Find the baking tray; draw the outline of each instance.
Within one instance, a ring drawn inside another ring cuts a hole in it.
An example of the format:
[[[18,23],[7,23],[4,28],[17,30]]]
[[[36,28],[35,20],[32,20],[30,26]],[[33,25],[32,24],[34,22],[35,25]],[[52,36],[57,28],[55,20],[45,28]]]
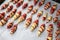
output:
[[[29,28],[25,29],[27,28],[24,28],[25,21],[21,22],[18,26],[17,31],[12,35],[10,34],[10,30],[7,29],[5,24],[3,27],[0,27],[0,40],[46,40],[47,36],[47,31],[46,30],[48,26],[48,24],[52,23],[53,24],[54,24],[53,39],[54,40],[55,40],[55,34],[56,28],[57,30],[56,24],[53,23],[52,21],[48,23],[46,24],[46,21],[45,22],[41,20],[42,16],[39,18],[39,24],[37,28],[32,32],[30,30],[31,25],[30,24]],[[40,37],[37,36],[37,32],[39,28],[39,26],[43,23],[45,23],[46,25],[46,29],[45,30],[40,36]],[[53,6],[54,2],[55,4],[56,2],[50,0],[46,0],[44,5],[41,6],[38,11],[39,12],[41,10],[43,10],[45,14],[47,11],[49,16],[50,16],[50,8],[48,10],[44,10],[44,6],[46,3],[50,1]],[[32,20],[33,22],[36,18],[37,13],[35,14],[34,14],[32,18],[34,20]],[[27,12],[27,8],[22,11],[24,13],[26,13]],[[55,17],[56,13],[56,10],[52,16],[51,14],[51,16]],[[60,8],[60,4],[56,3],[58,4],[57,9],[59,9]],[[33,0],[30,2],[29,3],[29,5],[33,4]],[[28,14],[27,13],[27,17],[30,16],[31,12]],[[17,11],[20,10],[22,10],[20,6]],[[7,0],[3,3],[9,2],[9,0]],[[24,0],[24,2],[28,2],[27,0]],[[38,5],[34,6],[34,8],[38,7],[36,6]],[[8,22],[10,22],[12,20],[10,19]],[[15,23],[13,24],[15,24],[17,20],[13,22]],[[13,4],[11,1],[10,5]],[[14,4],[14,9],[16,7]],[[1,12],[6,10],[4,10],[0,11]],[[8,15],[10,13],[5,14]],[[59,18],[60,20],[60,15]],[[1,6],[0,5],[0,7],[1,7]]]

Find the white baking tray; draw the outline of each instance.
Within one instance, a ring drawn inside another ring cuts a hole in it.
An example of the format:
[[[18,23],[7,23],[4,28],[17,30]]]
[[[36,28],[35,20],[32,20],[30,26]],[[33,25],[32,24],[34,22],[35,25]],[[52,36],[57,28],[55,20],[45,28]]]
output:
[[[18,26],[17,30],[12,36],[10,33],[10,29],[9,31],[6,27],[6,25],[5,25],[1,27],[0,28],[0,40],[46,40],[47,36],[47,31],[46,30],[48,26],[48,24],[52,23],[53,24],[54,24],[53,39],[54,40],[55,40],[55,34],[56,28],[57,30],[56,24],[53,23],[52,21],[48,23],[46,24],[46,20],[45,22],[44,22],[41,20],[42,16],[39,18],[39,24],[37,28],[32,32],[30,30],[31,25],[30,27],[29,25],[29,28],[25,29],[27,28],[24,28],[25,21],[21,22]],[[39,28],[39,27],[42,23],[45,23],[46,25],[46,29],[45,30],[40,36],[40,37],[37,36],[37,32]],[[47,2],[51,1],[52,6],[54,3],[57,3],[50,0],[46,0],[44,5],[41,6],[38,11],[43,10],[45,14],[47,11],[49,16],[50,16],[50,8],[48,10],[44,10],[44,6]],[[34,14],[32,18],[33,20],[33,22],[36,18],[37,13],[35,14]],[[27,8],[22,11],[24,13],[26,13],[27,12]],[[55,17],[56,13],[56,10],[52,16],[51,14],[51,16]],[[30,2],[29,1],[29,5],[33,4],[33,0]],[[57,9],[59,9],[60,8],[60,4],[58,4]],[[30,13],[26,15],[28,16],[26,17],[30,16],[31,13]],[[4,3],[8,2],[10,0],[6,0]],[[20,8],[19,6],[18,11],[21,10],[21,6]],[[27,2],[27,0],[24,0],[24,2]],[[34,6],[34,8],[38,7],[36,6],[38,5]],[[10,19],[8,22],[10,22],[12,20]],[[11,1],[10,5],[13,4]],[[3,10],[1,11],[0,9],[0,12],[5,11]],[[14,9],[16,7],[14,4]],[[15,23],[13,24],[17,23],[15,22],[18,20],[14,21]],[[8,12],[7,15],[9,14]],[[6,10],[6,9],[5,8],[5,10]],[[60,20],[60,17],[59,18]]]

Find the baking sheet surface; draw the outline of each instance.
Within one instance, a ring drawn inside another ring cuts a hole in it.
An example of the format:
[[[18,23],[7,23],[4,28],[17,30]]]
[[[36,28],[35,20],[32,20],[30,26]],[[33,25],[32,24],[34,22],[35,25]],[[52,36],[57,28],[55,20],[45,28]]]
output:
[[[56,24],[54,24],[51,20],[51,22],[46,24],[47,23],[43,21],[42,21],[41,17],[42,19],[42,15],[39,19],[39,23],[38,27],[32,32],[30,30],[31,25],[30,24],[29,28],[25,29],[27,28],[24,28],[25,21],[21,22],[18,26],[17,31],[12,35],[10,34],[10,30],[6,29],[6,25],[5,25],[2,27],[0,27],[0,40],[46,40],[47,36],[47,31],[46,30],[48,26],[48,24],[53,23],[54,25],[54,29],[53,33],[54,37],[53,35],[53,40],[55,40],[55,34],[56,28]],[[45,30],[40,36],[40,37],[37,36],[37,32],[39,28],[39,25],[43,24],[41,23],[45,23],[46,25],[46,29]],[[38,11],[43,10],[45,14],[47,11],[49,16],[50,16],[50,8],[48,10],[44,10],[44,6],[47,2],[51,1],[52,6],[55,2],[54,2],[50,0],[46,0],[44,5],[41,6]],[[32,18],[33,18],[33,22],[36,18],[37,13],[35,14],[34,14]],[[26,13],[27,12],[27,8],[22,11],[24,13]],[[51,14],[51,16],[55,17],[56,13],[56,10],[52,16]],[[29,3],[29,5],[33,4],[33,0],[30,2]],[[58,9],[60,8],[60,4],[58,4],[57,8],[58,6],[57,10]],[[31,11],[28,15],[27,13],[27,19],[29,15],[30,17]],[[18,10],[22,10],[21,9],[22,6],[18,8]],[[28,2],[27,0],[24,0],[24,2]],[[8,2],[8,0],[7,0],[3,3]],[[38,7],[36,6],[38,5],[34,6],[34,8]],[[8,22],[10,22],[12,20],[10,19]],[[11,1],[10,5],[13,4]],[[13,23],[16,23],[17,19],[16,21]],[[15,9],[15,4],[14,7]],[[0,11],[1,12],[4,10]],[[8,15],[8,14],[7,13],[7,15]]]

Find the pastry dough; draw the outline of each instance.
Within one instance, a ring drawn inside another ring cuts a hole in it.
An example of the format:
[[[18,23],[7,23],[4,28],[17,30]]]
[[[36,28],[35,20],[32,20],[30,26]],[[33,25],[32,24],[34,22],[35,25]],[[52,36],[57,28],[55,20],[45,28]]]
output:
[[[31,26],[30,30],[33,31],[38,25],[38,19],[34,21]]]
[[[4,18],[5,16],[5,12],[1,12],[3,13],[0,13],[0,20]]]
[[[13,25],[13,26],[10,31],[10,34],[14,34],[16,32],[17,28],[17,24]]]
[[[53,18],[53,21],[54,23],[58,21],[58,17],[54,17],[56,18]]]
[[[60,16],[60,9],[58,9],[56,13],[57,16]]]
[[[45,1],[46,0],[41,0],[38,4],[39,7],[43,5]]]
[[[10,7],[9,5],[7,9],[6,12],[10,12],[13,8],[13,5],[10,5]]]
[[[6,18],[2,19],[0,22],[0,26],[3,26],[5,23],[6,25],[6,23],[8,20],[7,16]]]
[[[32,16],[30,16],[30,17],[26,19],[25,27],[27,28],[31,23],[32,21]]]
[[[55,4],[51,7],[50,12],[52,14],[53,14],[57,7],[57,4]]]
[[[21,11],[17,12],[13,17],[13,20],[16,20],[20,15],[21,17]]]
[[[52,40],[53,38],[53,24],[49,24],[49,26],[47,30],[48,34],[47,40]]]
[[[60,34],[60,29],[59,29],[55,32],[56,34],[56,36],[57,38]]]
[[[46,20],[48,13],[44,14],[42,19],[43,21]]]
[[[50,9],[51,3],[52,2],[49,2],[45,4],[44,8],[46,11],[49,7]]]
[[[9,29],[13,26],[13,22],[8,22],[7,25],[7,29]]]
[[[53,28],[53,24],[49,24],[49,28],[48,26],[47,31],[48,33],[52,32]]]
[[[14,0],[13,3],[15,4],[20,0]]]
[[[27,15],[25,12],[24,14],[19,17],[18,19],[18,23],[19,23],[25,20]]]
[[[36,8],[32,10],[32,14],[35,14],[38,10],[38,8]]]
[[[39,0],[34,0],[34,5],[36,5],[37,4]]]
[[[47,21],[48,19],[48,22],[52,20],[52,16],[48,16]]]
[[[8,2],[4,4],[3,4],[1,8],[2,9],[0,10],[5,9],[8,7],[9,3]]]
[[[17,10],[18,9],[13,9],[9,15],[7,17],[11,18],[15,13]]]
[[[22,7],[22,9],[25,9],[28,5],[28,3],[24,3]]]
[[[28,5],[28,10],[27,12],[28,14],[31,10],[32,12],[33,6],[34,5],[30,5],[29,7]]]
[[[57,27],[60,28],[60,20],[58,20],[57,23]]]
[[[60,40],[60,38],[57,37],[56,40]]]
[[[43,13],[43,11],[39,11],[37,15],[37,17],[40,17]]]
[[[49,33],[47,39],[48,40],[52,40],[53,38],[51,37],[53,37],[52,33]]]
[[[19,1],[16,5],[16,7],[18,7],[22,5],[24,1],[25,0],[19,0]]]
[[[42,24],[39,29],[37,33],[39,37],[41,34],[45,29],[45,24]]]

